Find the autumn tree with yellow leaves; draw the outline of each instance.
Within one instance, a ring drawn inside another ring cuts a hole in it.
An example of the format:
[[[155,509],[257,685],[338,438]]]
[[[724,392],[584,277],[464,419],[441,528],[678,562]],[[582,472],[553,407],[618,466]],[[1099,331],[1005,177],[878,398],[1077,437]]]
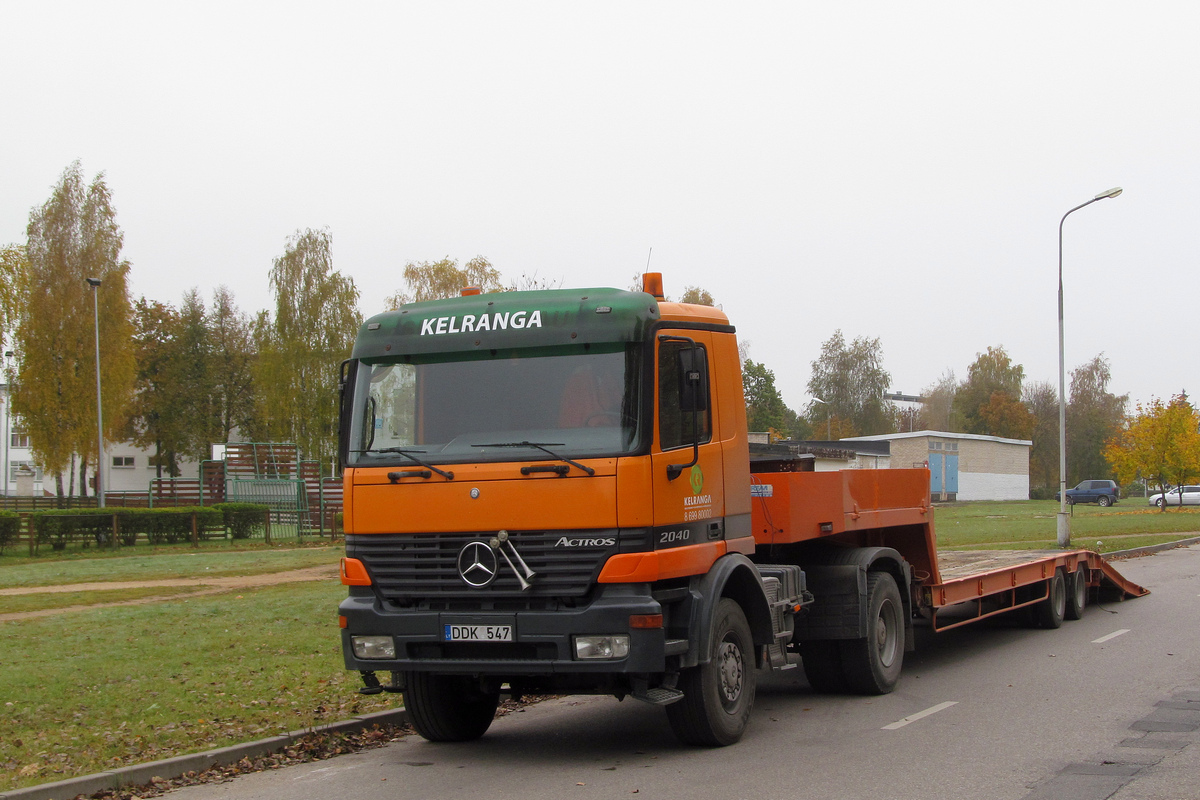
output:
[[[1157,486],[1164,495],[1172,485],[1182,485],[1200,475],[1200,416],[1183,393],[1164,404],[1160,399],[1155,399],[1145,406],[1138,404],[1135,414],[1130,418],[1126,427],[1106,443],[1104,456],[1113,467],[1121,483],[1126,483],[1139,476]]]

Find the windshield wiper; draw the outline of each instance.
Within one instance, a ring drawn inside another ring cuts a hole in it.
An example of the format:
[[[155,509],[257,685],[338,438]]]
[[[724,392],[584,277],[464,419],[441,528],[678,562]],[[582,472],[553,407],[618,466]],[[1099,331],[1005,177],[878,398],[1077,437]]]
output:
[[[509,448],[526,447],[541,450],[552,457],[584,471],[589,477],[595,474],[594,469],[547,449],[552,446],[564,446],[564,443],[540,443],[525,441],[519,442],[476,444],[469,445],[472,447],[491,448],[500,448],[505,447]]]
[[[454,473],[451,471],[445,471],[413,455],[415,453],[424,453],[427,451],[421,450],[407,450],[402,448],[388,447],[389,448],[360,450],[354,452],[370,454],[393,453],[401,455],[407,458],[415,463],[444,477],[448,480],[454,480]]]

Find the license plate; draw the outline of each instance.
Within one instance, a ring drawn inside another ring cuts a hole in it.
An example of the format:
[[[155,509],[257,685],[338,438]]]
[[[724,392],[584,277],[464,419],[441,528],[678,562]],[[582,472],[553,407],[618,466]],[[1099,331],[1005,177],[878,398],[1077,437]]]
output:
[[[459,625],[445,624],[444,629],[444,641],[451,641],[508,642],[513,641],[513,625]]]

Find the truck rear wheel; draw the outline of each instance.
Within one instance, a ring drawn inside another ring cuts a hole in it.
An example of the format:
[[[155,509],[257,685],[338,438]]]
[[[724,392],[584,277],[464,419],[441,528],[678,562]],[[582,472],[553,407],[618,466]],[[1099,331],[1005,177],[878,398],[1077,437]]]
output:
[[[421,736],[430,741],[441,742],[474,740],[482,736],[492,724],[499,701],[499,693],[482,691],[473,680],[467,677],[416,672],[409,672],[406,676],[405,705],[410,721]]]
[[[833,694],[845,692],[847,688],[838,642],[831,640],[813,640],[803,642],[800,647],[802,665],[809,684],[814,691]]]
[[[868,637],[838,642],[846,684],[851,691],[861,694],[883,694],[891,692],[897,683],[902,668],[904,649],[904,635],[903,605],[897,583],[891,574],[884,572],[870,572],[867,577],[868,615]]]
[[[1065,618],[1069,620],[1077,620],[1081,618],[1087,603],[1088,585],[1088,577],[1087,568],[1081,563],[1067,580],[1068,590],[1066,597]]]
[[[1048,596],[1042,601],[1033,606],[1033,623],[1038,627],[1049,629],[1056,629],[1061,627],[1066,612],[1067,598],[1066,583],[1061,568],[1048,581]]]
[[[685,695],[682,699],[665,707],[669,722],[677,737],[686,744],[713,746],[724,746],[737,742],[743,734],[753,706],[756,687],[755,678],[754,645],[749,626],[741,608],[733,599],[721,598],[713,624],[709,662],[681,671],[679,687]]]

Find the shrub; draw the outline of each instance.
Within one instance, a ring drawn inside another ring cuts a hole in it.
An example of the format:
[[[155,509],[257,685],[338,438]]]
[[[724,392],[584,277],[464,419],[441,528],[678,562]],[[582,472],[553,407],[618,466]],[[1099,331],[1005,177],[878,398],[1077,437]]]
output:
[[[250,503],[221,503],[210,507],[222,513],[225,527],[233,539],[248,539],[262,534],[264,528],[266,515],[269,511],[269,506]]]
[[[68,509],[35,512],[32,516],[32,527],[38,544],[50,543],[54,550],[64,550],[69,542],[78,540],[86,542],[93,540],[99,543],[106,543],[111,535],[112,513],[91,513]]]
[[[172,543],[191,540],[191,520],[193,512],[198,515],[197,524],[203,528],[219,527],[223,522],[220,513],[212,509],[199,507],[178,507],[157,509],[124,509],[118,512],[121,543],[128,545],[134,544],[139,534],[144,536],[150,544]]]
[[[18,535],[20,527],[20,515],[15,512],[4,511],[0,510],[0,554],[2,554],[5,547],[15,541]]]

